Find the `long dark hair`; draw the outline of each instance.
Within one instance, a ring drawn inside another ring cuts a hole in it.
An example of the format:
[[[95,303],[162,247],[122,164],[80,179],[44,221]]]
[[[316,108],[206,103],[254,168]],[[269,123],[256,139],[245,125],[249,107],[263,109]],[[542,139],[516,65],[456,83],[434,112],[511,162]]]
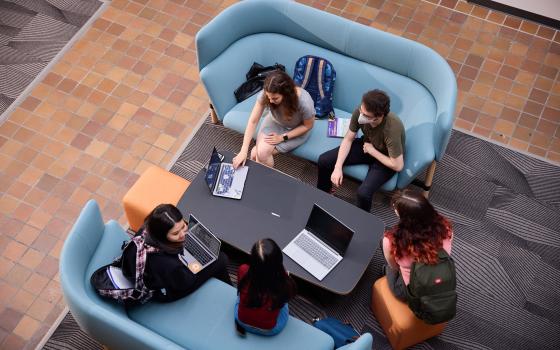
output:
[[[416,261],[422,262],[428,264],[434,264],[438,262],[437,251],[442,248],[444,240],[451,237],[452,231],[452,225],[446,218],[439,214],[428,200],[420,193],[410,190],[405,190],[395,195],[392,201],[393,206],[398,213],[400,220],[398,224],[389,231],[389,237],[392,241],[392,255],[397,259],[407,256],[411,257]]]
[[[183,242],[170,242],[167,238],[168,231],[173,228],[175,224],[183,220],[183,216],[177,207],[171,204],[160,204],[147,216],[144,222],[145,233],[144,233],[146,241],[148,244],[159,248],[168,253],[177,253],[181,251],[183,246]]]
[[[261,307],[267,300],[271,300],[271,305],[273,309],[280,308],[296,294],[296,287],[294,282],[288,275],[283,265],[283,257],[282,252],[278,245],[270,238],[258,240],[253,246],[251,250],[250,265],[248,272],[238,283],[238,290],[241,291],[248,286],[248,307]]]
[[[296,113],[299,107],[299,98],[298,98],[296,86],[292,78],[285,72],[278,70],[268,75],[265,80],[263,88],[264,92],[281,94],[283,97],[282,101],[279,105],[271,104],[265,93],[264,93],[261,101],[265,107],[269,107],[271,109],[276,109],[283,106],[285,111],[288,116],[291,116]]]

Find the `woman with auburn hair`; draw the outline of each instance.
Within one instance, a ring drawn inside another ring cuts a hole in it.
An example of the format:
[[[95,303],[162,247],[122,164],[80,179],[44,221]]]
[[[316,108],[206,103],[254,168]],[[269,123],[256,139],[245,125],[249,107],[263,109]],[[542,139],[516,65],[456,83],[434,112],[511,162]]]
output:
[[[257,136],[256,145],[251,151],[251,159],[273,168],[274,164],[273,154],[289,152],[302,144],[311,136],[309,132],[313,127],[315,112],[313,100],[307,91],[297,86],[289,75],[281,71],[277,71],[267,76],[264,82],[263,91],[258,95],[247,124],[241,149],[238,155],[232,159],[234,168],[244,165],[247,157],[249,145],[265,109],[269,111],[263,121]]]
[[[393,197],[392,204],[396,214],[399,218],[399,223],[385,232],[383,240],[383,252],[387,261],[386,272],[389,286],[395,296],[402,301],[406,301],[407,297],[406,289],[410,281],[410,275],[413,262],[421,262],[427,264],[435,264],[439,262],[438,251],[443,248],[450,256],[453,236],[452,225],[448,220],[437,212],[431,204],[422,194],[409,190],[405,190]]]

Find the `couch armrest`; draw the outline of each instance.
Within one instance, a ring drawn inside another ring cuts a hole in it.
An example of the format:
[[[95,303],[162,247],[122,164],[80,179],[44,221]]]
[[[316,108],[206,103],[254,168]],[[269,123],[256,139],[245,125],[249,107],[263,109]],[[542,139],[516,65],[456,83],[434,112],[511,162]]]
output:
[[[436,119],[434,122],[434,139],[435,159],[439,161],[443,156],[450,137],[455,117],[455,110],[457,95],[457,85],[455,75],[446,60],[436,52],[430,48],[415,42],[413,55],[415,59],[410,61],[408,76],[425,86],[433,96],[437,106],[436,115]]]
[[[60,260],[60,280],[65,300],[72,314],[82,329],[104,345],[117,349],[122,348],[165,349],[181,349],[179,346],[129,319],[123,306],[111,301],[102,299],[97,295],[89,283],[90,275],[95,269],[108,263],[119,254],[122,241],[128,237],[120,225],[113,220],[104,225],[99,207],[94,200],[90,200],[85,206],[65,241]]]

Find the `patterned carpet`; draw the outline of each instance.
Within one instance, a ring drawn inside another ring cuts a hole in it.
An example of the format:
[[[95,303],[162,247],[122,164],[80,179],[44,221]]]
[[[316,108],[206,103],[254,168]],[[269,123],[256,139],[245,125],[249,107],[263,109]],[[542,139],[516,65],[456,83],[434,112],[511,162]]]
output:
[[[453,253],[457,266],[459,299],[457,316],[440,336],[417,345],[413,349],[560,349],[560,230],[560,168],[456,131],[454,131],[445,156],[438,166],[430,199],[437,209],[453,221],[455,230]],[[290,306],[290,312],[308,322],[312,317],[329,315],[351,323],[358,330],[371,332],[374,336],[374,349],[390,349],[388,342],[369,308],[371,284],[381,276],[383,257],[379,249],[354,292],[343,297],[321,295],[303,286],[300,296]],[[214,145],[219,149],[238,150],[242,140],[241,135],[221,127],[204,123],[170,171],[191,180],[205,164]],[[276,166],[282,171],[314,186],[316,179],[316,168],[314,164],[289,156],[278,156]],[[396,217],[388,205],[389,193],[375,195],[372,212],[381,217],[388,227],[396,222]],[[336,195],[352,203],[357,184],[347,180],[343,188]],[[53,335],[46,348],[61,349],[52,344],[53,339],[60,341],[60,332],[68,333],[68,327],[62,324]],[[71,342],[82,336],[74,327],[74,337],[68,337],[65,349],[72,348]],[[230,267],[233,272],[237,263]]]
[[[0,0],[0,116],[38,75],[98,9],[103,2],[96,0]]]

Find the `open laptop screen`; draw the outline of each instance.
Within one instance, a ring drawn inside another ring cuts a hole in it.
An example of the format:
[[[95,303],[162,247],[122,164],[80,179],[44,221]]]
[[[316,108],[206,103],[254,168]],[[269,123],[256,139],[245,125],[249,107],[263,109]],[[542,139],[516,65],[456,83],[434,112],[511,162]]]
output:
[[[190,215],[188,224],[189,234],[191,234],[195,237],[209,250],[217,257],[219,255],[221,243],[207,228],[197,221],[197,220],[194,216]]]
[[[341,255],[343,256],[353,236],[353,231],[339,221],[327,212],[317,205],[315,204],[312,210],[307,223],[306,229],[321,239]]]
[[[213,191],[220,170],[220,166],[223,161],[224,156],[217,152],[215,146],[212,153],[210,158],[205,177],[207,184],[211,191]]]

